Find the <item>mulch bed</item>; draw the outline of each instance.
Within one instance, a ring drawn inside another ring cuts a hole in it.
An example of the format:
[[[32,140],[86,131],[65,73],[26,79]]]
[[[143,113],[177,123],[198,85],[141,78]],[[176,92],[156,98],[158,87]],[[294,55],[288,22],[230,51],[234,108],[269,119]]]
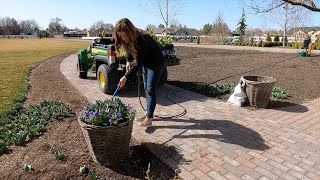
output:
[[[198,83],[232,83],[237,84],[239,81],[241,76],[250,75],[270,76],[275,78],[276,82],[275,86],[286,90],[289,94],[289,98],[284,100],[273,102],[269,108],[275,108],[294,105],[297,104],[301,104],[320,97],[320,55],[314,55],[311,57],[301,57],[297,54],[277,53],[254,51],[227,50],[203,48],[181,47],[175,47],[177,54],[177,56],[180,60],[180,65],[170,66],[168,68],[168,78],[170,84],[184,88],[191,88]],[[230,94],[218,97],[213,97],[226,102]],[[197,92],[200,93],[208,96],[208,92]],[[195,91],[195,89],[191,89],[191,91]]]
[[[61,120],[54,120],[49,123],[47,132],[22,146],[10,146],[8,153],[0,156],[0,175],[1,179],[89,179],[89,176],[84,176],[79,173],[79,168],[84,165],[94,170],[101,179],[145,179],[149,162],[151,165],[151,175],[156,179],[170,179],[174,178],[174,173],[142,145],[132,139],[129,152],[130,156],[117,167],[106,167],[92,161],[80,127],[78,123],[75,115],[72,117]],[[78,112],[87,103],[86,99],[82,96],[60,72],[60,65],[63,59],[71,54],[67,54],[52,58],[43,63],[33,70],[30,79],[30,88],[25,106],[40,102],[44,100],[61,100],[72,107],[74,112]],[[50,151],[51,148],[62,150],[67,157],[64,161],[56,160],[54,156]],[[29,173],[23,171],[24,164],[32,164],[33,171]]]

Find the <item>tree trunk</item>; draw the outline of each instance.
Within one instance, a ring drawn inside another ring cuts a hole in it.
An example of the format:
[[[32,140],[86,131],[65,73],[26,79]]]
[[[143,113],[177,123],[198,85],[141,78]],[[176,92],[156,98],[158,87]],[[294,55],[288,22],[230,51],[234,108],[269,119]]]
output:
[[[168,22],[169,24],[168,19],[168,0],[166,0],[166,24],[165,31],[165,35],[167,38],[167,34]]]
[[[286,3],[285,6],[285,19],[284,30],[283,43],[283,47],[285,47],[285,43],[287,43],[285,41],[287,28],[288,18],[287,20],[288,16],[288,3]]]

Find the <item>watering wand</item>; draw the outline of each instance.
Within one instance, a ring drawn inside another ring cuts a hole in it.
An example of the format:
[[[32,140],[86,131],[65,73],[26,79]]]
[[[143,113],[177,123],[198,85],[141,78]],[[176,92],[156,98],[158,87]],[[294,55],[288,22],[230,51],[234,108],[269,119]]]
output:
[[[117,87],[112,97],[115,97],[118,93],[119,89],[120,91],[120,86],[117,86]]]

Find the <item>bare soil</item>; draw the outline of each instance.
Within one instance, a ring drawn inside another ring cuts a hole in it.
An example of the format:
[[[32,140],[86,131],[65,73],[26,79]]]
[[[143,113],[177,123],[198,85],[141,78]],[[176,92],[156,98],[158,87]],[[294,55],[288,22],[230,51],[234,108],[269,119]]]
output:
[[[79,174],[79,168],[84,165],[95,171],[98,176],[102,179],[145,179],[149,162],[151,165],[151,175],[156,179],[174,179],[174,173],[165,165],[142,145],[132,139],[128,157],[122,163],[117,166],[111,167],[106,167],[92,161],[79,124],[75,115],[71,117],[61,120],[54,120],[48,124],[48,130],[42,135],[22,146],[10,146],[9,150],[6,154],[0,155],[0,179],[89,179],[89,176]],[[33,70],[29,80],[31,85],[25,105],[33,104],[45,100],[61,100],[72,107],[74,112],[78,112],[87,103],[86,99],[82,96],[60,72],[60,65],[63,59],[71,54],[67,54],[52,58],[46,61]],[[66,155],[65,161],[56,160],[50,149],[54,148],[61,151]],[[33,170],[29,173],[23,171],[24,164],[30,164]]]
[[[180,65],[170,66],[168,68],[168,78],[170,84],[184,88],[190,88],[191,92],[196,90],[191,88],[198,83],[232,83],[237,84],[239,81],[241,76],[249,75],[270,76],[275,78],[276,82],[275,86],[286,90],[289,94],[288,99],[274,102],[269,108],[275,108],[305,103],[309,101],[320,97],[320,55],[314,55],[311,57],[301,57],[297,54],[277,53],[254,51],[211,49],[207,48],[175,47],[177,54],[177,56],[180,60]],[[226,101],[230,94],[218,97],[213,97]],[[208,92],[197,92],[200,93],[208,96]]]

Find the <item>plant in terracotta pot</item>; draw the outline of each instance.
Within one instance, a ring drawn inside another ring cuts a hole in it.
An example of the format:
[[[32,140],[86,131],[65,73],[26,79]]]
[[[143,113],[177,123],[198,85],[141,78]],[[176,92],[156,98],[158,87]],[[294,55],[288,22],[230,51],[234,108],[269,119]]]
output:
[[[92,159],[97,162],[106,165],[111,165],[116,164],[123,160],[127,156],[132,130],[133,120],[135,116],[135,111],[132,106],[124,104],[119,98],[115,97],[104,101],[96,101],[95,103],[86,105],[83,110],[79,112],[79,116],[78,121],[82,128],[83,133],[89,149]]]

